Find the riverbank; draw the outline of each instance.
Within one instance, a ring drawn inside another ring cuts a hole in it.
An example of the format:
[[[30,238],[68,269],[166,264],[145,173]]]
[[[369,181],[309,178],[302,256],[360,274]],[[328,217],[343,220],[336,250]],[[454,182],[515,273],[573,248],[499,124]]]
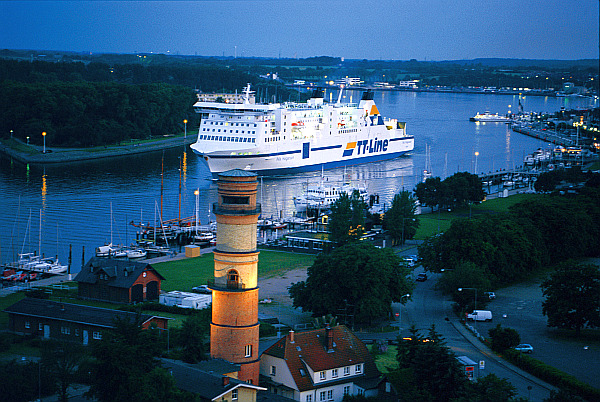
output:
[[[45,147],[46,151],[44,154],[42,146],[26,144],[16,139],[6,140],[0,141],[0,153],[6,155],[15,160],[25,164],[55,164],[77,162],[108,158],[121,157],[135,154],[139,154],[158,151],[162,150],[188,146],[196,141],[196,135],[178,136],[173,135],[150,141],[141,141],[118,145],[88,148],[71,148]]]

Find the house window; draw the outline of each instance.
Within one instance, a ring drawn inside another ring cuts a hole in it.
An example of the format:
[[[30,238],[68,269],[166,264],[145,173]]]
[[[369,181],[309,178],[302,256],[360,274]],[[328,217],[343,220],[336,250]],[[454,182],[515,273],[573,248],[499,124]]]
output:
[[[271,366],[270,369],[270,375],[274,376],[275,374],[276,376],[276,366]]]
[[[238,400],[238,391],[237,389],[233,389],[232,392],[232,400]]]
[[[337,378],[338,376],[338,369],[333,369],[332,372],[332,378]]]
[[[320,394],[320,398],[319,400],[321,401],[325,401],[326,399],[326,393],[325,391],[321,391]]]
[[[327,393],[327,399],[329,400],[333,400],[333,390],[328,390]]]
[[[346,376],[350,374],[350,368],[348,367],[344,367],[343,372],[344,376]]]
[[[25,328],[30,328],[30,323],[31,322],[27,321],[25,323]]]
[[[44,324],[40,323],[38,325],[38,330],[41,331],[43,330],[43,325]]]
[[[318,374],[320,374],[320,380],[325,380],[326,378],[326,372],[324,371],[322,371]]]
[[[102,339],[102,335],[101,332],[97,331],[94,331],[93,334],[93,339],[100,340]]]
[[[70,327],[65,327],[61,326],[61,334],[68,335],[71,333]]]
[[[246,345],[245,348],[245,357],[251,357],[252,353],[252,345]]]
[[[306,400],[306,402],[312,402],[312,395],[307,395]]]
[[[362,367],[362,365],[361,364],[357,364],[355,367],[355,372],[358,373],[356,374],[361,373]]]
[[[343,391],[343,395],[349,395],[350,393],[350,386],[344,386]]]

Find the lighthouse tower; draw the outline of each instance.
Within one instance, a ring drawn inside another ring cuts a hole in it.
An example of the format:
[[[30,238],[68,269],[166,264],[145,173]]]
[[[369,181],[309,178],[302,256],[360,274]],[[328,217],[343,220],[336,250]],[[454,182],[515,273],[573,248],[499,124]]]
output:
[[[258,288],[257,279],[258,252],[256,248],[257,234],[257,221],[261,210],[256,201],[258,183],[257,174],[237,169],[220,173],[218,180],[218,202],[213,204],[213,211],[217,219],[217,244],[214,254],[214,282],[209,286],[212,290],[212,314],[210,352],[212,358],[220,358],[235,364],[239,364],[241,368],[238,374],[238,379],[259,385],[259,356]]]

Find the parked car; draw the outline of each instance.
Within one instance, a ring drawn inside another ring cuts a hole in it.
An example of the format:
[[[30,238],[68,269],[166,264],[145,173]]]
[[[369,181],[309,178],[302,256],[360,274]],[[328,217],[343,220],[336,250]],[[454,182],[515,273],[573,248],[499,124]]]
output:
[[[427,280],[427,274],[423,273],[421,273],[417,275],[416,281],[423,282]]]
[[[197,293],[208,294],[212,294],[212,290],[206,285],[199,285],[201,286],[196,286],[192,288],[192,291]]]
[[[495,299],[496,297],[495,293],[493,292],[484,292],[485,297],[486,296],[491,300]]]
[[[520,344],[515,347],[515,350],[525,353],[531,354],[533,351],[533,347],[529,344]]]

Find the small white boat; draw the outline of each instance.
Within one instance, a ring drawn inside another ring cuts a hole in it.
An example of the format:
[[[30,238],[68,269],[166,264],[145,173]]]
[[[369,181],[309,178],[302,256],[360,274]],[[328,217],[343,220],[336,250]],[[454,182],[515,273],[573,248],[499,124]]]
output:
[[[147,254],[146,250],[139,248],[141,249],[131,249],[125,250],[126,257],[129,259],[138,259],[145,258]]]
[[[99,257],[114,257],[118,258],[121,257],[125,257],[127,256],[125,251],[123,251],[121,247],[114,246],[111,242],[110,244],[102,246],[97,247],[95,251],[96,256]]]
[[[212,240],[213,240],[215,236],[212,232],[201,232],[193,236],[194,242],[195,243],[203,244],[207,244]]]

